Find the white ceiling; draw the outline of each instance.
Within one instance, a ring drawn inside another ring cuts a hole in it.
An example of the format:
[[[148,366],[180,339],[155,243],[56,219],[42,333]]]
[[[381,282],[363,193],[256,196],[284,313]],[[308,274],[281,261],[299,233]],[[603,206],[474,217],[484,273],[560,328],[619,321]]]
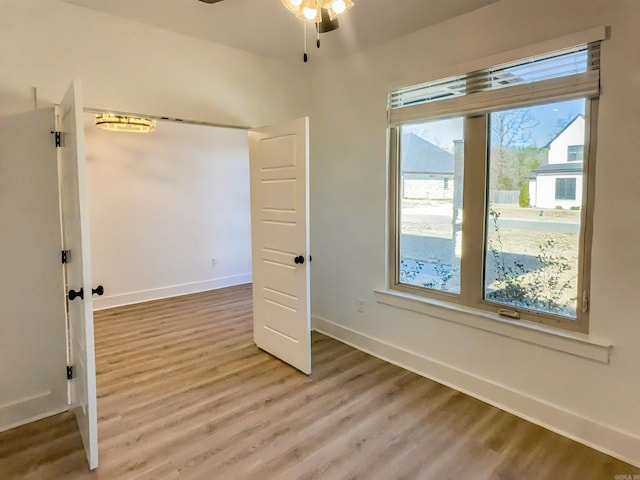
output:
[[[303,28],[300,22],[282,6],[280,0],[226,0],[212,5],[193,0],[63,0],[63,1],[201,39],[253,52],[262,55],[286,60],[301,59],[303,48]],[[471,11],[499,0],[354,0],[355,6],[340,18],[340,29],[321,35],[322,47],[316,52],[314,27],[309,28],[308,43],[310,61],[342,56],[374,46],[402,35]]]

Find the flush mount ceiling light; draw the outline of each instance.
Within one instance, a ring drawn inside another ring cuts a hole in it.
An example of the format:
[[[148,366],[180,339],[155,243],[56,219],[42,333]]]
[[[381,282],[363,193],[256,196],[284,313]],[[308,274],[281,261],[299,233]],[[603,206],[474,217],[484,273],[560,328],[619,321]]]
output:
[[[305,38],[304,61],[308,60],[306,45],[306,25],[309,23],[314,23],[317,35],[317,47],[320,48],[320,33],[325,33],[339,28],[338,20],[338,16],[350,9],[354,4],[352,0],[281,0],[282,4],[299,19],[303,21],[305,30]]]
[[[144,133],[154,132],[155,128],[155,121],[151,120],[152,119],[105,113],[97,113],[95,121],[96,126],[104,130],[121,132]]]

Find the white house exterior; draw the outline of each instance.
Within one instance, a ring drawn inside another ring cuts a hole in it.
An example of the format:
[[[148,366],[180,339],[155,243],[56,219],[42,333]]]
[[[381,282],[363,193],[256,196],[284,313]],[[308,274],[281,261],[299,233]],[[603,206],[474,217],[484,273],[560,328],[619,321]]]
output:
[[[548,163],[533,171],[529,181],[529,198],[531,206],[541,208],[559,208],[568,209],[582,206],[582,187],[584,150],[585,120],[582,115],[577,115],[548,145]]]
[[[402,135],[401,169],[402,180],[401,185],[403,198],[422,199],[453,199],[454,191],[454,154],[450,153],[414,133],[406,133]],[[458,153],[462,154],[461,146]]]

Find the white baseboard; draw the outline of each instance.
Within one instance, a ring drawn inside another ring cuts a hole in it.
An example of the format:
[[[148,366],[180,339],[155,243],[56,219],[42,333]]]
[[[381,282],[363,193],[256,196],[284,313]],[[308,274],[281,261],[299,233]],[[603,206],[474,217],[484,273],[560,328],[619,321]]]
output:
[[[314,315],[312,321],[313,330],[317,331],[367,353],[471,396],[531,422],[633,465],[640,467],[640,438],[634,435],[589,419],[540,399],[533,398],[524,393],[496,383],[419,354],[411,352]]]
[[[172,297],[207,291],[249,283],[252,281],[252,273],[243,274],[197,282],[138,291],[100,297],[94,297],[93,304],[94,311],[138,303]]]
[[[51,407],[55,407],[51,391],[47,391],[5,404],[0,405],[0,432],[12,429],[68,410],[68,405],[58,405],[56,409]]]

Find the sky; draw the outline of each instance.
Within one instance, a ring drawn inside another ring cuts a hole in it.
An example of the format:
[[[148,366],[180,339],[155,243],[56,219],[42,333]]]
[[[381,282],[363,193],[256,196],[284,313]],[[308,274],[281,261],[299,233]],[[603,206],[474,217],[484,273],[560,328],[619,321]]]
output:
[[[535,147],[544,147],[562,128],[559,123],[563,121],[567,123],[577,115],[585,113],[585,99],[577,99],[525,108],[538,124],[530,130],[530,137]],[[403,127],[403,132],[409,132],[414,133],[448,151],[452,151],[454,140],[463,138],[463,124],[462,117],[408,125]]]

